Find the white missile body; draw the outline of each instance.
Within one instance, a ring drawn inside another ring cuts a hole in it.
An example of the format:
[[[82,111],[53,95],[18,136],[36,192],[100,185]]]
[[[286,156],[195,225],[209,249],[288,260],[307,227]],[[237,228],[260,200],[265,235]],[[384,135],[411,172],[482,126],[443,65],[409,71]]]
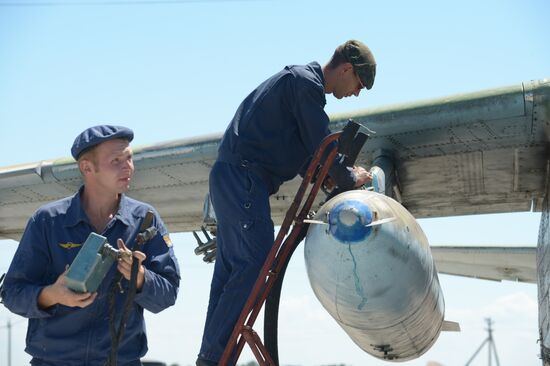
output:
[[[396,361],[405,361],[419,357],[433,345],[441,332],[444,322],[444,302],[438,278],[426,236],[413,216],[396,201],[384,195],[364,190],[342,193],[323,205],[312,221],[305,241],[305,261],[310,282],[314,292],[324,307],[360,348],[377,358]]]

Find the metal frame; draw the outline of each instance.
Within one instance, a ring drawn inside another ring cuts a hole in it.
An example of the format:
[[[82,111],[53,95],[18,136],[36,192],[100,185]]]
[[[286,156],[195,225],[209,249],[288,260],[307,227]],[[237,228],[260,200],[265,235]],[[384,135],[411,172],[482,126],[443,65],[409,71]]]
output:
[[[236,324],[218,365],[223,366],[228,365],[231,359],[238,360],[244,346],[245,342],[249,345],[260,366],[276,366],[276,365],[260,338],[253,328],[254,323],[260,311],[289,255],[300,242],[296,240],[299,235],[316,196],[338,152],[338,148],[335,143],[325,161],[321,163],[322,158],[327,148],[341,136],[343,132],[336,132],[328,136],[322,141],[309,166],[298,191],[291,205],[287,211],[285,218],[274,243]],[[308,195],[298,215],[296,215],[305,195],[308,186],[315,178],[315,182]],[[283,242],[293,222],[294,224],[291,232]],[[322,166],[316,177],[315,174],[318,166]]]

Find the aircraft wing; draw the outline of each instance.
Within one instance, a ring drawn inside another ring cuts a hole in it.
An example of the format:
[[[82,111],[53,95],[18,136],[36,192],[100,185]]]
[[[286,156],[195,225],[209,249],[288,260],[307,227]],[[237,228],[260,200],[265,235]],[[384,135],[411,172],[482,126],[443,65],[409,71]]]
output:
[[[493,247],[431,246],[431,250],[437,269],[439,273],[499,281],[506,280],[531,283],[537,283],[536,256],[536,247]]]
[[[185,139],[143,147],[134,147],[134,162],[136,170],[131,189],[128,194],[132,197],[152,204],[158,211],[171,232],[195,230],[201,226],[203,201],[208,189],[208,177],[210,169],[217,156],[217,148],[222,134],[214,134],[197,138]],[[46,203],[72,195],[78,190],[82,183],[78,166],[72,157],[63,159],[48,160],[30,164],[0,168],[0,238],[11,238],[16,240],[20,238],[29,218],[37,208]]]
[[[359,157],[359,165],[369,166],[375,157],[381,154],[392,157],[395,167],[396,184],[393,188],[394,194],[415,217],[426,217],[535,210],[540,211],[545,191],[550,130],[550,80],[544,79],[500,88],[432,100],[368,110],[331,117],[331,130],[343,129],[349,117],[374,131]],[[136,172],[129,195],[152,204],[160,213],[171,232],[195,230],[201,226],[203,201],[207,191],[209,171],[216,158],[221,133],[205,136],[134,148]],[[73,194],[81,184],[80,174],[72,157],[10,167],[0,168],[0,238],[19,239],[30,215],[41,205]],[[300,180],[296,179],[282,186],[280,191],[270,199],[274,223],[280,224],[297,190]]]

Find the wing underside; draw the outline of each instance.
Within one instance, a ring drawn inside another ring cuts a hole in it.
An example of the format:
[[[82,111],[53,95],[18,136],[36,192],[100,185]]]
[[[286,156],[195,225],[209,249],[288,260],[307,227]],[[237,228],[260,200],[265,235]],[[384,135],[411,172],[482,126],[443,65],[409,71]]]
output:
[[[437,269],[439,273],[468,277],[499,281],[505,280],[532,283],[536,283],[537,279],[536,262],[536,247],[486,247],[432,246],[431,250]]]

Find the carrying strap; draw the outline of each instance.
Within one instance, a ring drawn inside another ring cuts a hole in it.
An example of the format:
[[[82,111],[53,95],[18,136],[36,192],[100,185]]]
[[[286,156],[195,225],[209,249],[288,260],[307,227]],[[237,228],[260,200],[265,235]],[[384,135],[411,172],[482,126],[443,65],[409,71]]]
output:
[[[105,366],[116,366],[118,349],[125,330],[128,317],[131,311],[133,302],[135,298],[137,290],[137,274],[139,266],[139,262],[137,258],[133,257],[129,287],[127,293],[119,325],[117,330],[115,316],[116,292],[123,292],[122,287],[120,283],[123,278],[121,273],[116,274],[109,290],[109,328],[111,339],[111,351],[109,357],[106,362]],[[156,234],[156,228],[151,231],[151,226],[154,216],[153,211],[148,211],[143,220],[138,234],[131,249],[133,251],[142,249],[142,245]]]

